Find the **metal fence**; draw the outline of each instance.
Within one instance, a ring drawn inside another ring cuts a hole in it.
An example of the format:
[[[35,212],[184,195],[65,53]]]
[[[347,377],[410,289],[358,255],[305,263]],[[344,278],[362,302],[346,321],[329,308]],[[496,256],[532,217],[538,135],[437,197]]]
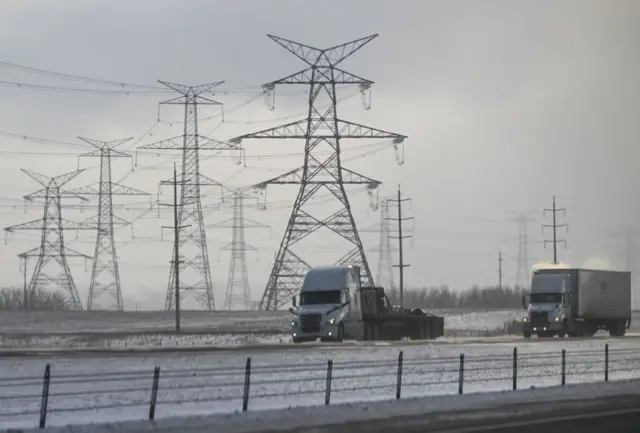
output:
[[[259,359],[245,358],[235,367],[221,366],[188,370],[162,370],[160,366],[147,370],[133,370],[113,372],[57,372],[49,365],[45,365],[42,377],[0,377],[0,425],[44,428],[48,423],[61,424],[142,419],[193,414],[205,414],[310,405],[318,405],[349,401],[367,401],[420,396],[513,390],[534,387],[560,386],[567,384],[627,379],[640,376],[640,349],[609,349],[608,343],[604,349],[523,353],[514,348],[512,354],[499,356],[460,355],[455,357],[410,358],[400,351],[395,359],[373,359],[369,361],[313,361],[284,365],[260,365]]]

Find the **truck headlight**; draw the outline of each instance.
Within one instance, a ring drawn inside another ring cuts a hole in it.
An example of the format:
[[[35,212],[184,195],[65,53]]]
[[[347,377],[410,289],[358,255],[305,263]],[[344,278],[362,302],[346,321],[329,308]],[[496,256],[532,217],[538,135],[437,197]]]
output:
[[[335,323],[336,319],[335,318],[332,318],[328,319],[327,323],[330,325],[336,324]]]
[[[560,321],[560,317],[555,317],[555,321],[558,322]]]
[[[297,323],[294,319],[291,323],[291,326],[294,327],[298,324]]]
[[[529,321],[529,318],[528,317],[524,317],[523,319],[523,323],[524,321],[525,323]]]

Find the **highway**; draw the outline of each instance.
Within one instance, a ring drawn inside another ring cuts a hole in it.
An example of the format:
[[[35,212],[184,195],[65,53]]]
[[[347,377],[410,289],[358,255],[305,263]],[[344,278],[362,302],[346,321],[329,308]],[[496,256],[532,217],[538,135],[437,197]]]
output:
[[[542,431],[548,433],[640,433],[640,407],[635,409],[629,409],[599,413],[592,413],[560,417],[542,417],[537,419],[517,422],[504,422],[458,428],[436,429],[426,429],[422,428],[411,430],[402,430],[406,433],[422,433],[426,432],[433,433],[531,433],[538,433]]]
[[[503,396],[496,395],[496,401],[487,403],[486,407],[451,407],[430,412],[430,405],[425,405],[425,414],[407,415],[371,420],[362,419],[341,424],[300,428],[296,429],[276,428],[255,431],[261,433],[274,432],[301,433],[305,432],[324,433],[512,433],[640,433],[640,394],[612,395],[594,398],[587,395],[582,399],[577,398],[563,401],[555,401],[551,396],[548,400],[543,397],[532,399],[528,402],[514,400],[510,403],[506,401],[499,401]],[[563,392],[561,388],[549,392]]]

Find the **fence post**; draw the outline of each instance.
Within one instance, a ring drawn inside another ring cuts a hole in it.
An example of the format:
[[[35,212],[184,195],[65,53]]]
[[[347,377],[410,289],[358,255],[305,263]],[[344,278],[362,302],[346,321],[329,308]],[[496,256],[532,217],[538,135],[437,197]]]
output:
[[[605,345],[605,382],[608,382],[609,376],[609,347],[608,343],[606,344]]]
[[[332,382],[332,372],[333,362],[332,360],[328,360],[327,371],[326,383],[325,396],[325,405],[329,405],[330,403],[331,392]]]
[[[403,351],[400,351],[398,357],[397,379],[396,399],[400,399],[401,397],[402,380],[403,362]]]
[[[464,374],[464,354],[460,354],[459,375],[458,391],[459,395],[463,394]]]
[[[562,349],[562,363],[561,378],[561,382],[562,386],[565,386],[566,384],[566,350],[564,349]]]
[[[245,412],[248,410],[249,396],[250,387],[251,367],[251,357],[248,357],[246,361],[245,374],[244,388],[243,393],[243,402],[242,411]]]
[[[512,387],[514,391],[517,390],[517,374],[518,370],[517,355],[517,347],[514,347],[513,354],[513,383]]]
[[[40,413],[39,428],[44,430],[46,423],[47,411],[49,394],[50,380],[50,364],[46,364],[43,382],[42,395]]]
[[[160,373],[160,366],[156,366],[154,369],[151,395],[148,419],[152,421],[155,419],[155,414],[157,399],[158,390]]]

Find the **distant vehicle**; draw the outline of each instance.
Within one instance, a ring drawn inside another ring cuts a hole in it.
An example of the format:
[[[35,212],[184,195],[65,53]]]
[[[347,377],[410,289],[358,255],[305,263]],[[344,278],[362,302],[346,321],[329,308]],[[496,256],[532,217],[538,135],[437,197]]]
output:
[[[435,339],[443,335],[444,318],[426,314],[423,310],[417,309],[409,310],[396,307],[392,307],[382,287],[361,287],[360,270],[358,266],[338,266],[336,267],[316,267],[307,272],[299,296],[299,304],[296,296],[292,297],[293,307],[289,310],[295,316],[292,321],[291,333],[294,343],[317,340],[343,342],[346,338],[365,341],[392,340],[399,340],[405,337],[417,340],[428,339]]]
[[[533,273],[530,295],[523,295],[523,306],[528,312],[524,319],[523,336],[528,339],[533,333],[540,337],[551,337],[555,335],[573,337],[593,336],[599,329],[607,330],[611,336],[624,336],[631,323],[631,272],[581,269],[577,268],[567,269],[554,268],[537,270]]]

